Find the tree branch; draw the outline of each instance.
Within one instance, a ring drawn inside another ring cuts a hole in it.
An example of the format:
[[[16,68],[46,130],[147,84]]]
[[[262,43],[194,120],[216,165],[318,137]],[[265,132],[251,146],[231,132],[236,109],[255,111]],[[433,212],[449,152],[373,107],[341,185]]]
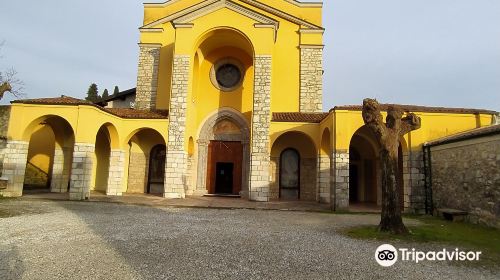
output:
[[[402,121],[400,135],[403,136],[411,131],[419,129],[421,126],[421,118],[417,116],[417,115],[413,113],[409,113],[408,115],[404,117],[401,121]]]

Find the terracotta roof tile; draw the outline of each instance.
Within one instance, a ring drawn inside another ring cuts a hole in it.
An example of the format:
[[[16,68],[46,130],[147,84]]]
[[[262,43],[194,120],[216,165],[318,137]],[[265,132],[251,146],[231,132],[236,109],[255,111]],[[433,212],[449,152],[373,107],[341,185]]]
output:
[[[474,129],[460,133],[441,138],[436,140],[425,143],[424,146],[433,146],[450,143],[475,138],[496,134],[500,134],[500,125],[492,125],[490,126]]]
[[[289,112],[280,112],[278,113],[273,113],[273,116],[272,121],[275,122],[298,122],[315,123],[319,123],[325,119],[329,114],[330,113],[311,113]]]
[[[94,107],[100,110],[122,118],[135,119],[168,119],[168,111],[152,111],[138,110],[126,108],[104,108],[93,103],[88,101],[66,96],[63,96],[55,98],[43,98],[35,99],[15,100],[10,103],[17,104],[28,104],[51,105],[63,105],[72,106],[85,105]]]
[[[473,114],[496,114],[497,112],[490,110],[479,109],[463,108],[457,108],[437,107],[423,106],[415,105],[393,104],[381,104],[381,111],[386,111],[389,106],[397,106],[401,107],[404,111],[409,112],[419,112],[442,113],[452,113]],[[346,110],[361,111],[363,106],[359,105],[345,105],[343,106],[336,106],[331,110]]]
[[[139,110],[127,108],[104,108],[103,110],[119,117],[133,119],[167,119],[168,117],[168,111],[153,111]]]
[[[61,97],[51,98],[26,99],[12,101],[11,103],[33,104],[60,105],[92,105],[92,102],[67,96],[62,95]]]

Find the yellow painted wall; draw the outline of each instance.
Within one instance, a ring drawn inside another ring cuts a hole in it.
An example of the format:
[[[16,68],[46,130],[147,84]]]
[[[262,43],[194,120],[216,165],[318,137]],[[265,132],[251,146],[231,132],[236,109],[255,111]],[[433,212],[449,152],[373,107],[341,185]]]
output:
[[[31,137],[30,142],[28,153],[28,162],[34,166],[50,176],[51,170],[51,166],[53,161],[55,146],[55,136],[53,131],[51,127],[47,125],[38,125],[35,129]]]

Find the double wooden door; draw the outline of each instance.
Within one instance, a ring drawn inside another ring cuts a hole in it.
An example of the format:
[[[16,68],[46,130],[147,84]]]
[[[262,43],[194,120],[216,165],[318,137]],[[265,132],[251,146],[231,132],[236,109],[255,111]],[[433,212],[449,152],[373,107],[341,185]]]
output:
[[[211,141],[209,145],[208,154],[208,165],[207,180],[208,192],[211,194],[229,194],[238,195],[241,190],[242,180],[242,171],[243,149],[241,142],[219,141]]]

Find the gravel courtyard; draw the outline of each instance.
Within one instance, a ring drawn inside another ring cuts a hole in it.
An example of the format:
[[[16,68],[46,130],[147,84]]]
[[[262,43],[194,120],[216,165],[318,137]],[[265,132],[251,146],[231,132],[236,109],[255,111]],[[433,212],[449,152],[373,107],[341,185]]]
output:
[[[158,208],[108,203],[0,199],[0,279],[401,279],[499,279],[500,275],[478,269],[442,263],[426,262],[419,263],[399,262],[391,268],[382,268],[374,261],[374,252],[381,242],[361,241],[348,238],[338,232],[341,228],[355,225],[374,224],[378,222],[378,215],[339,215],[286,211],[195,209],[183,208]],[[411,248],[412,244],[392,244],[399,246],[407,246]],[[422,245],[412,245],[421,250]]]

